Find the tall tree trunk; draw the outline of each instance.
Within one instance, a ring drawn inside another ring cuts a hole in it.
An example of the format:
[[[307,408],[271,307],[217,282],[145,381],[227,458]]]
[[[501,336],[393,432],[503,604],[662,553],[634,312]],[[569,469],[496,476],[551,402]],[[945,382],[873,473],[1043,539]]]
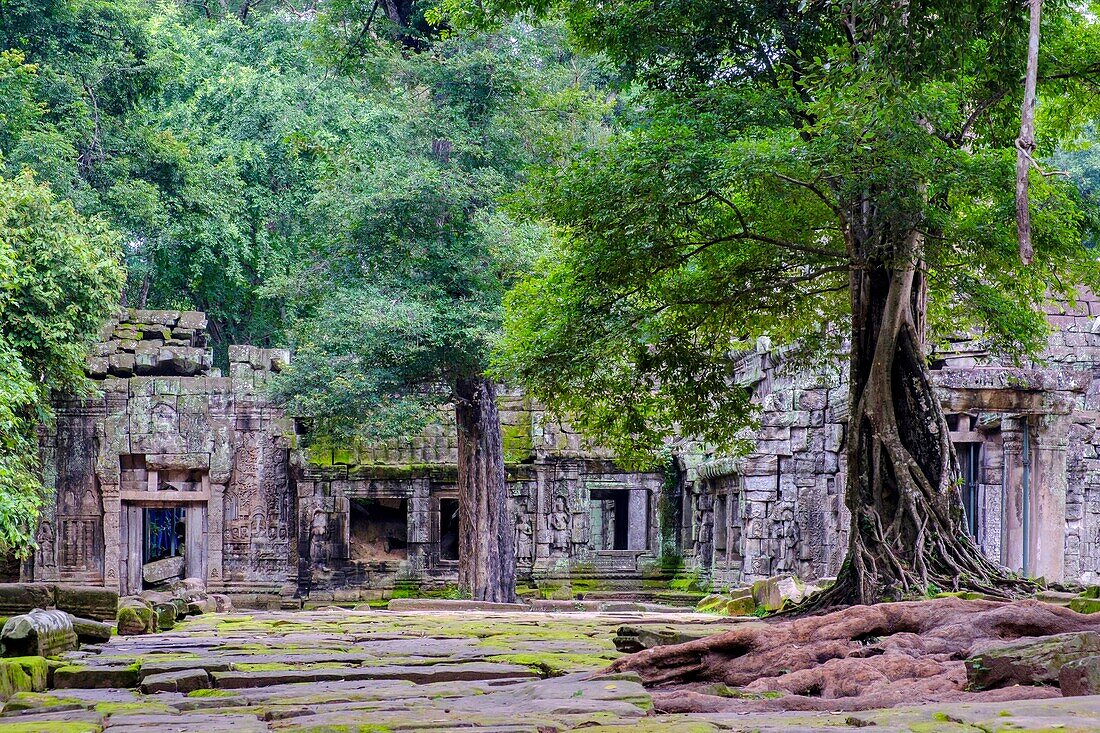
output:
[[[1024,90],[1024,97],[1021,110],[1021,124],[1020,135],[1016,142],[1017,151],[1016,212],[1019,255],[1023,264],[1030,264],[1033,257],[1029,204],[1028,177],[1030,169],[1033,164],[1033,156],[1036,146],[1034,116],[1036,100],[1037,74],[1040,32],[1041,0],[1029,0],[1029,31]]]
[[[959,487],[960,472],[943,411],[935,394],[924,352],[925,285],[919,263],[921,236],[912,231],[891,260],[851,270],[852,319],[846,501],[852,517],[848,557],[836,584],[814,604],[865,603],[919,596],[939,590],[975,590],[1004,596],[1027,585],[984,557],[966,530]]]
[[[456,417],[458,444],[459,545],[459,581],[461,589],[473,599],[497,602],[515,602],[515,579],[514,522],[508,508],[500,422],[496,401],[496,388],[492,382],[482,377],[460,379],[456,386]]]

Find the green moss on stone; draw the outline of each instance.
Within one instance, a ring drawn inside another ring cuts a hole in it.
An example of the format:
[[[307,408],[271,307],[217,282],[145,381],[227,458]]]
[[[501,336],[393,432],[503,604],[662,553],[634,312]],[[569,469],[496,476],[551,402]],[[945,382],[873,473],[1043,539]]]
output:
[[[219,698],[239,696],[239,693],[233,691],[208,688],[195,690],[187,693],[187,697],[198,698]]]
[[[0,733],[100,733],[102,727],[97,723],[89,721],[63,721],[51,720],[49,721],[17,722],[0,722]]]

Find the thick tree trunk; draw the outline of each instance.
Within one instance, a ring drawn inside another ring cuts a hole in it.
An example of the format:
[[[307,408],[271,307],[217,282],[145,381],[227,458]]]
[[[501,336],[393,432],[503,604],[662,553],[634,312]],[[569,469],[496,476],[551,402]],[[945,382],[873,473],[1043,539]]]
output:
[[[960,472],[943,412],[934,391],[924,352],[925,287],[919,265],[920,235],[913,231],[890,261],[851,270],[852,333],[846,502],[852,516],[848,558],[836,585],[815,604],[864,603],[919,597],[938,590],[975,590],[1007,597],[1027,585],[982,555],[965,528],[960,491]]]
[[[459,545],[459,581],[462,591],[475,600],[499,602],[515,602],[515,588],[514,521],[508,509],[500,423],[496,402],[496,389],[493,383],[485,378],[476,377],[459,380],[456,386],[456,418],[458,441]]]

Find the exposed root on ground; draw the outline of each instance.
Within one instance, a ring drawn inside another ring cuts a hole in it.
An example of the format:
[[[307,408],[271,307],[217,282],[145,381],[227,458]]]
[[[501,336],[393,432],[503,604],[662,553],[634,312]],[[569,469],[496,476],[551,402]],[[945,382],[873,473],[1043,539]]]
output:
[[[683,644],[651,648],[615,661],[610,671],[635,671],[654,692],[655,707],[662,712],[696,712],[774,710],[858,710],[930,701],[993,701],[1061,696],[1058,688],[1020,686],[976,692],[966,691],[967,678],[963,660],[990,644],[1022,638],[1100,629],[1100,614],[1088,616],[1040,601],[996,602],[947,598],[852,607],[820,616],[746,624],[728,632]]]

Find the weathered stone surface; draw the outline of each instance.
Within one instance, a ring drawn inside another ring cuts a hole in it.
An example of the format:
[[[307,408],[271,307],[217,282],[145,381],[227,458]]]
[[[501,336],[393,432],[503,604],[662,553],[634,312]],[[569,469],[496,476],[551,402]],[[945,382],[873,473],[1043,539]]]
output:
[[[752,595],[756,605],[768,611],[776,611],[782,609],[786,603],[796,604],[802,601],[806,594],[806,586],[800,579],[794,576],[776,576],[757,581],[752,585]]]
[[[184,571],[185,563],[183,556],[171,557],[144,564],[142,568],[142,574],[143,580],[147,583],[161,583],[170,579],[181,577]]]
[[[143,661],[140,667],[140,674],[143,680],[148,676],[187,671],[192,671],[198,669],[208,673],[230,671],[233,667],[229,661],[215,658],[199,658],[194,659],[159,661]]]
[[[388,610],[401,612],[414,611],[438,611],[442,610],[453,611],[526,611],[530,608],[525,604],[498,603],[483,601],[412,598],[399,598],[389,601]]]
[[[42,657],[36,656],[26,656],[0,659],[0,700],[5,700],[20,692],[39,692],[46,689],[48,676],[48,668],[46,660]]]
[[[55,589],[55,603],[57,608],[75,616],[100,621],[105,621],[115,619],[118,607],[119,597],[117,592],[106,588],[95,586],[77,586],[65,584],[58,584]]]
[[[212,673],[215,688],[224,689],[237,689],[286,684],[298,682],[318,682],[344,680],[402,680],[420,684],[475,680],[495,680],[537,677],[536,673],[526,666],[513,664],[484,662],[467,662],[463,663],[403,666],[399,665],[383,665],[367,667],[330,669],[322,668],[245,672],[233,671]]]
[[[157,628],[162,631],[174,628],[177,615],[177,610],[174,604],[168,603],[163,604],[155,604],[154,611],[157,617]]]
[[[1064,697],[1092,695],[1100,695],[1100,655],[1090,655],[1064,664],[1059,671],[1059,686]]]
[[[105,622],[89,619],[75,617],[70,614],[70,619],[78,639],[81,644],[94,644],[106,642],[110,640],[114,626]]]
[[[625,625],[618,627],[612,640],[616,649],[621,652],[630,653],[661,646],[684,643],[710,635],[711,631],[707,629],[689,629],[658,625]]]
[[[702,599],[697,605],[696,610],[701,612],[716,613],[731,616],[744,616],[751,615],[756,609],[756,602],[751,588],[734,589],[728,594],[713,594]]]
[[[212,593],[207,597],[215,603],[215,610],[219,613],[225,613],[232,612],[234,608],[232,600],[227,595],[218,593]]]
[[[131,665],[89,666],[73,665],[61,667],[54,671],[53,684],[59,689],[100,689],[137,687],[139,676],[136,663]]]
[[[120,601],[117,619],[117,629],[119,635],[137,635],[155,632],[159,618],[153,609],[151,605],[139,598],[127,598]]]
[[[1016,685],[1058,685],[1061,667],[1072,661],[1100,655],[1100,633],[1087,631],[1036,638],[1026,638],[980,651],[966,660],[967,679],[973,689],[981,690]]]
[[[206,671],[201,669],[190,669],[150,675],[143,677],[140,684],[142,692],[149,694],[159,692],[172,692],[187,693],[197,690],[210,688],[210,679]]]
[[[54,606],[54,586],[46,583],[0,583],[0,616],[5,617],[28,613],[34,609],[46,609]]]
[[[3,644],[5,656],[11,657],[26,656],[54,656],[77,648],[78,640],[69,616],[65,612],[57,610],[34,610],[29,613],[9,618],[0,630],[0,640]]]

